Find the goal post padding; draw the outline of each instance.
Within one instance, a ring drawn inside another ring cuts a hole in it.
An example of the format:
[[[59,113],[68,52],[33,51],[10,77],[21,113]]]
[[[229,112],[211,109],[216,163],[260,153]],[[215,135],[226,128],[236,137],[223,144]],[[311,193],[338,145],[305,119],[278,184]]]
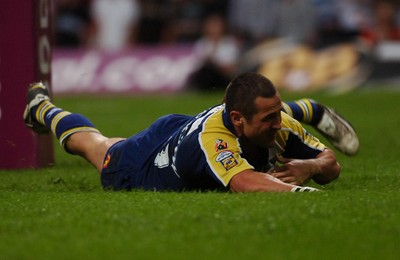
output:
[[[38,168],[54,164],[54,153],[52,136],[50,134],[42,135],[35,134],[24,125],[22,117],[26,102],[26,91],[29,84],[38,81],[43,81],[51,88],[51,24],[52,10],[51,0],[32,0],[26,1],[2,0],[0,4],[0,169]]]

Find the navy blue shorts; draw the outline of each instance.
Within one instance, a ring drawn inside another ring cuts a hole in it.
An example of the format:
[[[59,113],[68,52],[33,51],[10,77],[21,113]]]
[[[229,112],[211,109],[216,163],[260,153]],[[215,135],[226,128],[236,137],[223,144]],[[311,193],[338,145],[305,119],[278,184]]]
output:
[[[154,158],[165,145],[167,141],[192,119],[192,116],[178,115],[167,115],[157,120],[147,129],[131,137],[116,143],[109,148],[105,158],[101,175],[101,182],[104,189],[123,190],[129,190],[134,188],[145,189],[163,189],[166,182],[170,186],[174,186],[174,178],[176,178],[174,173],[166,172],[170,168],[160,169],[154,166]]]
[[[101,182],[104,189],[111,189],[116,190],[131,189],[133,181],[133,174],[132,174],[135,170],[133,166],[128,165],[125,167],[119,164],[123,160],[122,155],[124,152],[124,148],[127,144],[127,140],[123,140],[116,143],[110,147],[107,153],[103,164],[103,168],[101,174]]]

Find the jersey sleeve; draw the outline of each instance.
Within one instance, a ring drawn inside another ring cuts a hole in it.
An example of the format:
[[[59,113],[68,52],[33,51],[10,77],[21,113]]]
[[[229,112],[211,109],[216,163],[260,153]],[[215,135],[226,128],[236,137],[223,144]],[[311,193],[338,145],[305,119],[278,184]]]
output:
[[[199,136],[199,142],[206,159],[210,174],[217,178],[226,188],[233,176],[245,170],[254,169],[254,168],[246,159],[241,156],[242,151],[240,147],[238,138],[233,134],[223,127],[221,122],[214,122],[220,120],[219,117],[208,119],[204,128],[205,129]]]
[[[217,134],[206,134],[201,137],[206,140],[202,140],[202,148],[204,153],[206,157],[207,163],[211,173],[223,183],[226,188],[233,176],[245,170],[251,169],[255,168],[249,164],[247,160],[242,157],[240,147],[237,138],[233,138],[227,135]]]

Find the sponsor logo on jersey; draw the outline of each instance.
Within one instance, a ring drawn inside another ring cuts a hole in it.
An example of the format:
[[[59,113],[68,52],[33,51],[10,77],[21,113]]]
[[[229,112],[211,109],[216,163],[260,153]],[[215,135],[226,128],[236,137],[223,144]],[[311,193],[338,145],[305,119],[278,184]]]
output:
[[[238,164],[237,160],[234,157],[232,152],[228,151],[223,151],[217,156],[216,161],[221,163],[226,170],[229,170]]]
[[[228,143],[221,139],[217,139],[215,143],[215,151],[217,152],[221,150],[224,150],[228,148]]]

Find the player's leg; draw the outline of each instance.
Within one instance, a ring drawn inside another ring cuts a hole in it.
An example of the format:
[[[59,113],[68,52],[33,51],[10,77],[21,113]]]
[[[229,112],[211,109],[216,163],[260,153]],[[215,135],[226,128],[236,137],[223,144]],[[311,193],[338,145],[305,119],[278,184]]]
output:
[[[79,155],[87,160],[100,172],[102,171],[105,156],[109,148],[114,144],[120,141],[125,139],[123,138],[108,138],[97,132],[87,131],[80,131],[82,132],[77,132],[69,136],[65,142],[64,148],[70,153]]]
[[[348,155],[355,155],[359,149],[359,142],[358,137],[354,129],[350,123],[332,109],[323,105],[322,105],[311,99],[303,99],[294,101],[283,103],[283,110],[300,122],[311,125],[331,142],[333,146],[337,148],[340,151]]]
[[[312,126],[316,126],[320,122],[322,117],[324,113],[324,107],[313,100],[309,99],[302,99],[283,103],[283,110],[297,120],[303,123],[308,124]]]
[[[24,120],[27,126],[39,133],[50,131],[56,136],[62,146],[68,153],[80,155],[96,167],[100,171],[106,153],[109,147],[116,142],[122,140],[121,138],[108,138],[102,135],[87,118],[79,114],[71,113],[55,106],[50,100],[47,87],[40,83],[33,83],[28,90],[27,105],[24,114]]]

